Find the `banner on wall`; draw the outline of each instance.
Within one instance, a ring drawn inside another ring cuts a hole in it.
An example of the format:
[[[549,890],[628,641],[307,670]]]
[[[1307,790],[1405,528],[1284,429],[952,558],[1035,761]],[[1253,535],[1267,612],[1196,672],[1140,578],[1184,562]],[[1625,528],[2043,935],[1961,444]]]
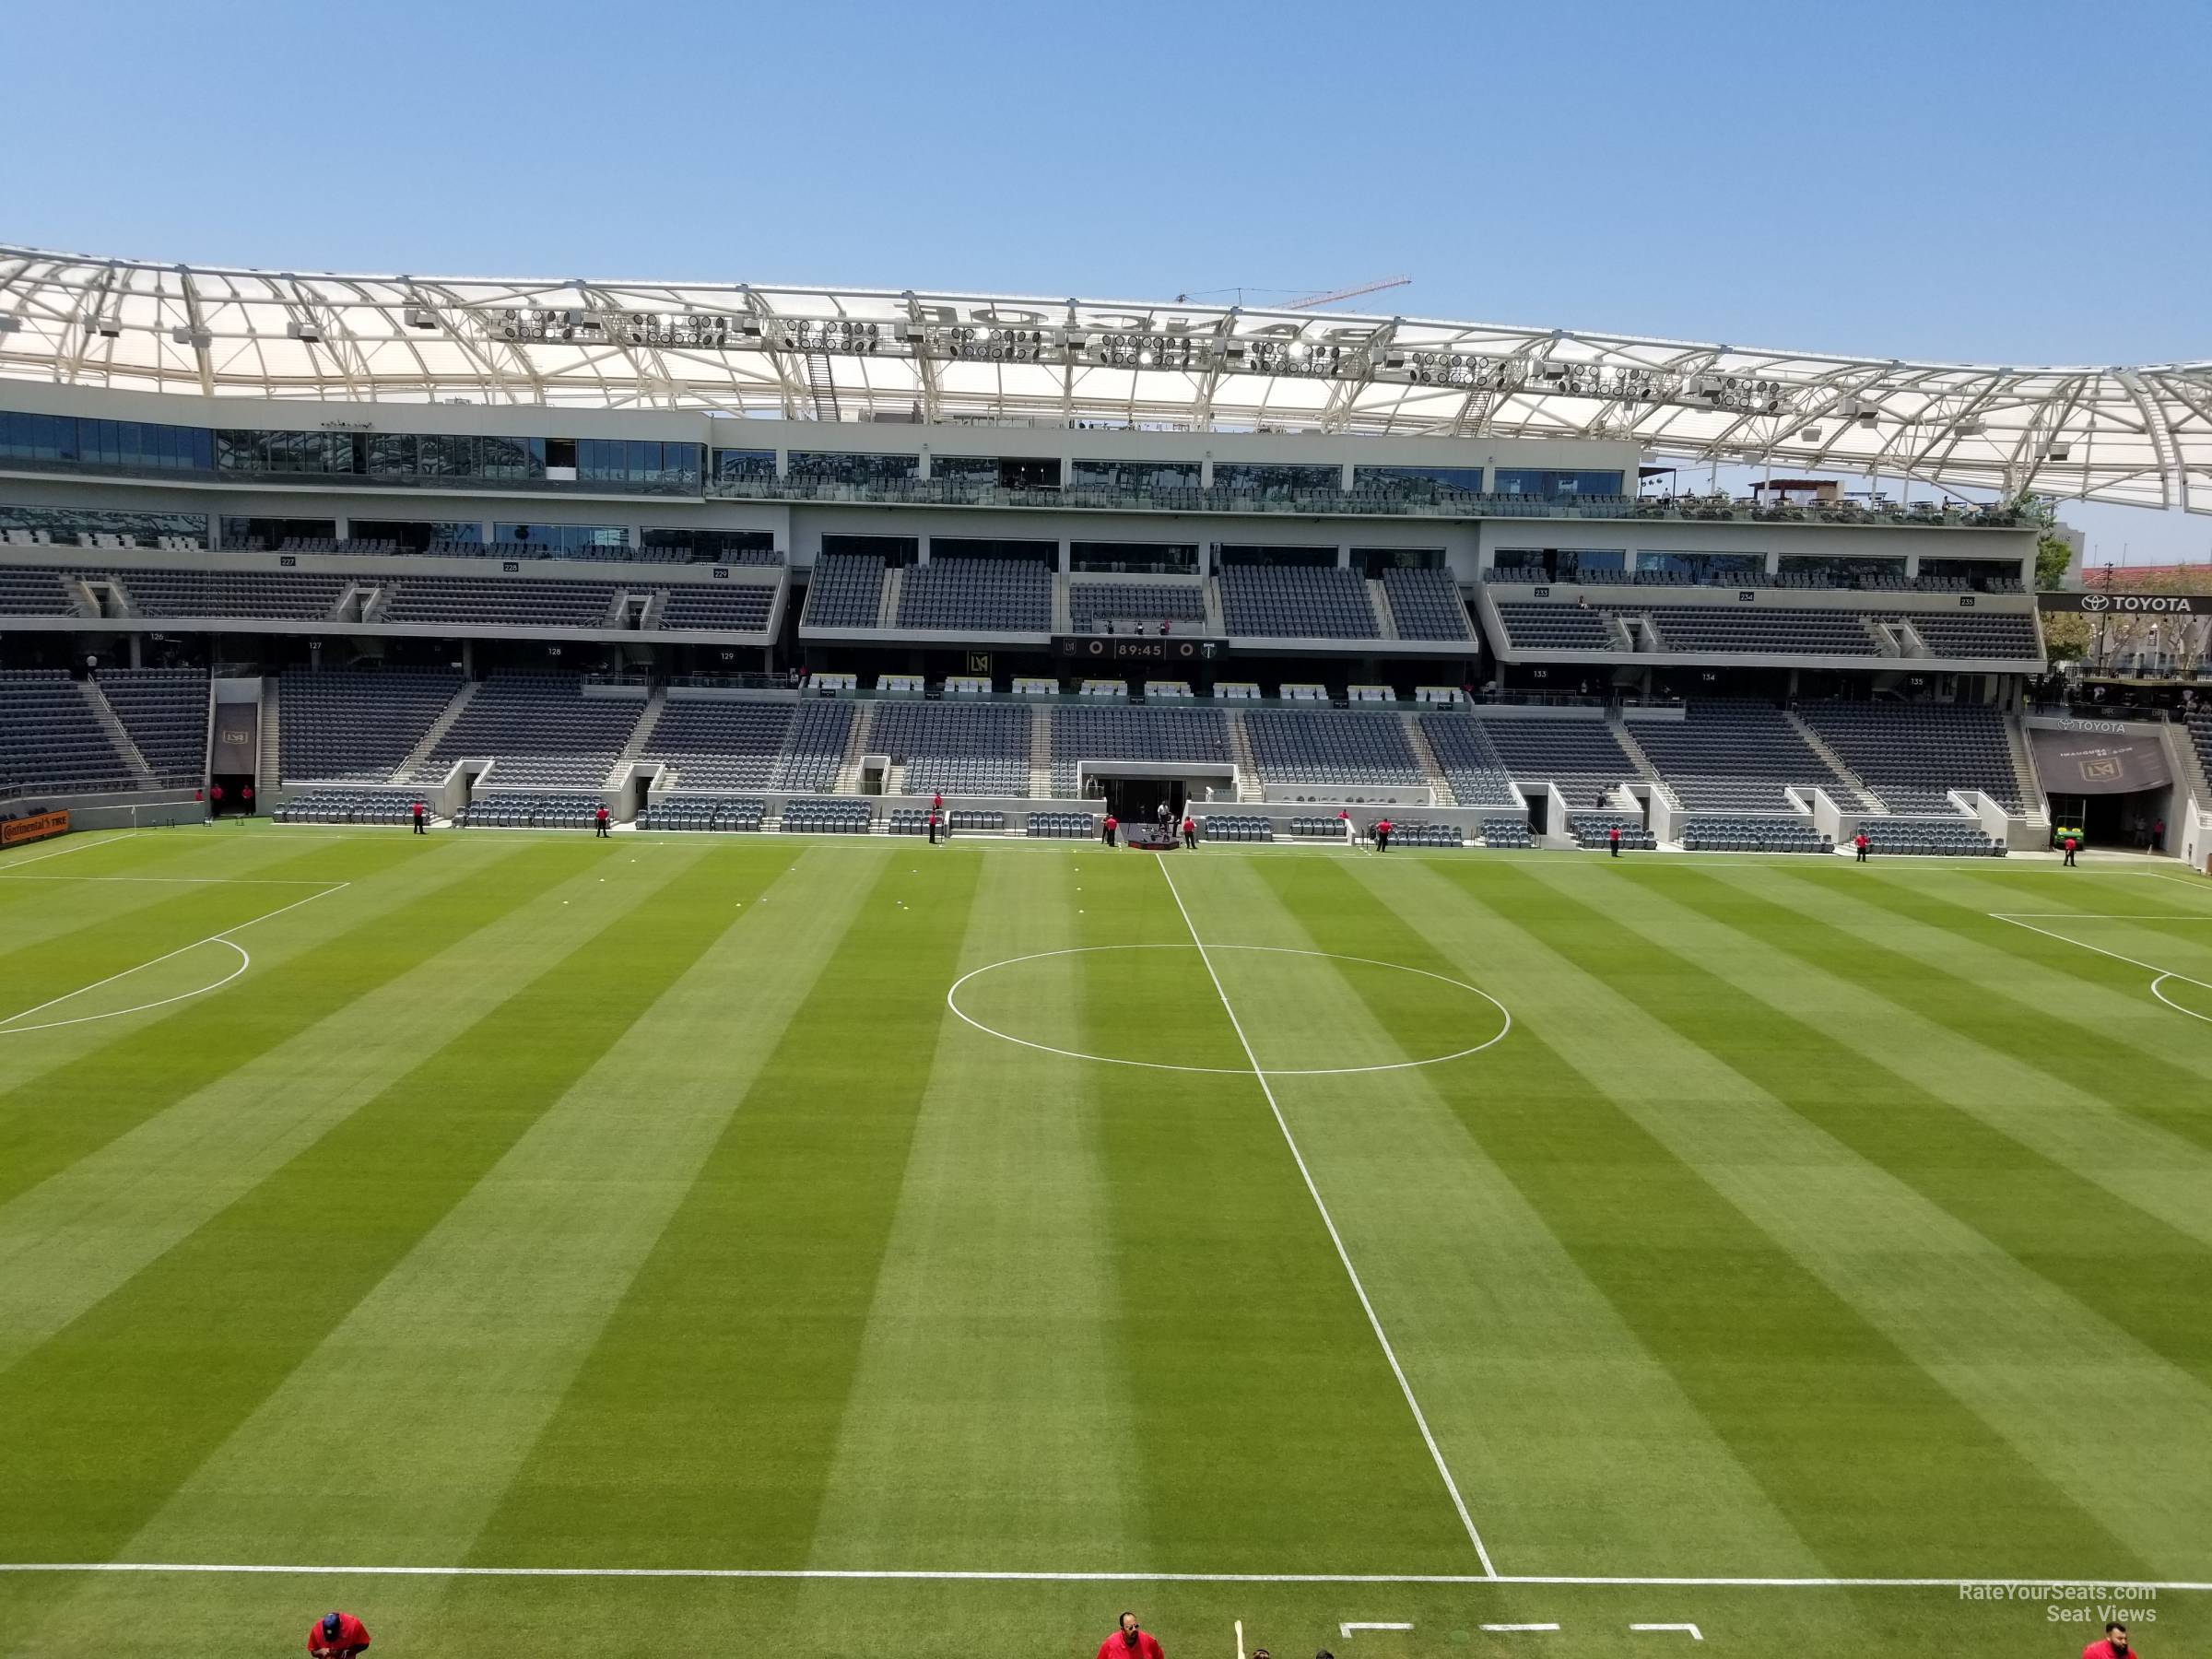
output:
[[[2110,725],[2114,731],[2031,727],[2035,760],[2045,793],[2055,795],[2126,794],[2167,786],[2171,781],[2162,741],[2156,735],[2130,735],[2114,723],[2082,723],[2083,726]]]
[[[259,756],[258,703],[252,701],[220,702],[216,706],[215,744],[211,771],[216,775],[252,775],[257,771]]]
[[[68,832],[70,815],[65,809],[0,821],[0,847],[12,846],[60,835]]]

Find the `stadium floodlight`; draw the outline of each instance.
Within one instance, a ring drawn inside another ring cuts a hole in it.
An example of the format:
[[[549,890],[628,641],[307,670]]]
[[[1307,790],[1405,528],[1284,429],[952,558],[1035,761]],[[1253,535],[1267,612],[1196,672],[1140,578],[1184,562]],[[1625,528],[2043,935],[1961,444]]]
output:
[[[100,337],[110,338],[119,338],[123,333],[119,320],[111,315],[100,314],[88,318],[86,325],[88,334]]]
[[[319,324],[312,321],[294,321],[287,327],[289,337],[303,343],[320,343],[324,335]]]
[[[189,325],[179,325],[170,330],[171,341],[180,346],[195,348],[204,348],[212,346],[214,336],[206,330]]]
[[[1985,423],[1979,418],[1971,417],[1956,422],[1952,429],[1957,436],[1980,436],[1985,432]]]
[[[405,322],[406,326],[419,330],[436,330],[440,325],[440,320],[436,312],[429,308],[421,306],[409,306],[405,310]]]

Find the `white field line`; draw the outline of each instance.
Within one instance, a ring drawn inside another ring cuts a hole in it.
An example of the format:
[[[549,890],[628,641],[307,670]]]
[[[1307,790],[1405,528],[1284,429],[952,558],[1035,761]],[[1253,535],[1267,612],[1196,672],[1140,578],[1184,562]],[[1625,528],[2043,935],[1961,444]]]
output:
[[[2086,1585],[2183,1594],[2212,1594],[2212,1581],[2149,1581],[2122,1576],[1816,1577],[1687,1576],[1082,1571],[903,1569],[571,1567],[548,1566],[261,1564],[103,1561],[77,1563],[0,1562],[0,1573],[72,1574],[82,1573],[488,1578],[1118,1583],[1337,1584],[1465,1587],[1506,1586],[1759,1589],[1943,1589]]]
[[[1404,1396],[1487,1577],[1495,1578],[1498,1572],[1407,1379],[1275,1096],[1265,1070],[1262,1066],[1216,971],[1211,957],[1174,883],[1165,856],[1159,866],[1277,1124]]]
[[[1487,1632],[1547,1632],[1559,1630],[1560,1627],[1557,1622],[1524,1622],[1521,1623],[1482,1623],[1477,1628]]]
[[[350,886],[350,882],[338,882],[279,908],[126,969],[0,1019],[0,1037],[119,1017],[206,994],[232,981],[251,966],[251,956],[229,935],[285,913]],[[241,962],[233,971],[213,984],[137,1007],[18,1028],[16,1022],[204,946],[217,943],[224,944],[238,953]]]
[[[1694,1641],[1701,1641],[1703,1638],[1699,1626],[1694,1623],[1684,1622],[1680,1623],[1632,1623],[1628,1627],[1631,1632],[1686,1632],[1691,1635]]]
[[[1988,912],[1992,919],[1998,919],[2050,938],[2085,949],[2146,971],[2161,979],[2178,979],[2212,991],[2212,983],[2178,971],[2072,937],[2006,912]],[[2076,914],[2068,919],[2097,919]],[[2157,919],[2188,920],[2192,918],[2161,918]]]
[[[1340,1637],[1348,1638],[1358,1631],[1409,1631],[1415,1628],[1412,1622],[1371,1622],[1347,1621],[1340,1623]]]
[[[185,884],[195,885],[263,885],[326,887],[330,884],[312,878],[161,877],[122,876],[80,876],[63,874],[18,875],[0,867],[0,880],[104,883]]]
[[[124,839],[128,839],[141,832],[134,830],[107,835],[96,840],[88,840],[76,844],[0,864],[0,871],[8,871],[26,865],[86,851]]]

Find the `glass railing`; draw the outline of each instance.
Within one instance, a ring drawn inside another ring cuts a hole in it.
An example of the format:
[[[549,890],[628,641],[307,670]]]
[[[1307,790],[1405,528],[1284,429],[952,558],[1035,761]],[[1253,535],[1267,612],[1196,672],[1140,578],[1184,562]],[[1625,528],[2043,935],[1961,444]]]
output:
[[[1880,524],[2011,528],[2027,521],[2002,507],[1846,501],[1799,506],[1772,506],[1723,497],[1537,497],[1377,489],[1262,491],[1193,488],[1144,489],[1077,485],[1060,488],[1017,488],[949,479],[853,481],[806,477],[710,479],[704,490],[709,499],[796,500],[894,505],[1305,516],[1404,516],[1456,519],[1510,518]]]
[[[0,472],[51,473],[170,483],[215,481],[229,484],[465,493],[493,492],[574,495],[607,494],[698,498],[701,482],[696,474],[671,478],[644,479],[628,478],[550,479],[544,477],[256,470],[227,467],[206,470],[50,458],[31,459],[0,456]]]

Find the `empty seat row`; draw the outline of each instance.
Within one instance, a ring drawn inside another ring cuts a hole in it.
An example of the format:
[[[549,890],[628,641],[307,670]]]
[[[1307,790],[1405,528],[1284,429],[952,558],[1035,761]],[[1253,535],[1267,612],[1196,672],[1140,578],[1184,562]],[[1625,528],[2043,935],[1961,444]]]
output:
[[[400,791],[310,790],[294,794],[272,814],[275,822],[335,825],[370,825],[398,826],[411,824],[413,804],[420,797]]]
[[[1636,723],[1632,735],[1658,773],[1683,806],[1693,812],[1780,812],[1790,808],[1785,788],[1822,789],[1841,805],[1864,805],[1857,791],[1809,744],[1781,709],[1751,699],[1692,701],[1681,722],[1646,721]]]
[[[1836,702],[1802,705],[1797,712],[1806,724],[1895,812],[1940,814],[1956,810],[1947,795],[1952,790],[1984,792],[2013,813],[2021,810],[2029,791],[2016,765],[2006,715],[1991,706],[1964,704],[1877,704]]]
[[[96,681],[159,786],[194,786],[204,781],[206,767],[209,707],[209,678],[203,669],[105,670]]]
[[[850,799],[796,799],[785,803],[779,826],[785,832],[867,834],[873,827],[873,809],[867,803]]]
[[[1203,625],[1206,617],[1204,590],[1198,582],[1114,582],[1071,578],[1068,588],[1071,622],[1076,631],[1090,631],[1109,622],[1118,629],[1124,625],[1168,623]]]
[[[641,700],[587,697],[582,677],[503,672],[488,677],[415,773],[417,782],[441,777],[457,759],[494,757],[493,786],[602,786],[646,707]]]
[[[1579,846],[1587,849],[1608,849],[1612,843],[1612,831],[1619,830],[1619,844],[1624,848],[1653,850],[1658,845],[1654,835],[1639,818],[1623,813],[1594,812],[1570,813],[1568,819],[1568,833]]]
[[[1465,845],[1464,830],[1459,825],[1412,820],[1402,821],[1393,818],[1391,833],[1391,845],[1418,848],[1458,848]]]
[[[1525,818],[1492,817],[1481,820],[1480,833],[1483,843],[1490,848],[1510,849],[1527,849],[1533,847],[1533,840]]]
[[[1030,794],[1031,712],[1019,706],[952,702],[886,702],[878,705],[870,733],[871,748],[888,755],[894,767],[904,765],[903,788],[909,794],[946,793],[1021,796]]]
[[[1337,567],[1230,565],[1218,577],[1224,623],[1230,635],[1293,638],[1378,638],[1381,633],[1365,580],[1354,571]]]
[[[1684,829],[1680,840],[1686,850],[1700,851],[1821,853],[1833,852],[1833,843],[1804,818],[1726,816],[1693,818]]]
[[[278,678],[276,704],[280,775],[285,782],[387,781],[429,730],[464,685],[462,675],[452,669],[386,667],[366,670],[288,670]]]
[[[1274,841],[1273,821],[1265,816],[1236,814],[1215,814],[1199,818],[1198,825],[1203,838],[1208,841],[1265,842]]]
[[[759,832],[766,814],[765,803],[758,798],[703,794],[696,795],[677,794],[662,796],[650,805],[639,819],[641,829],[650,830]]]
[[[816,560],[809,584],[802,619],[806,626],[873,629],[877,626],[886,566],[880,558],[853,555],[824,555]]]
[[[1406,640],[1467,641],[1473,638],[1468,615],[1455,578],[1446,570],[1386,569],[1382,578],[1384,596],[1391,611],[1397,637]]]
[[[1438,761],[1458,804],[1470,806],[1514,805],[1512,776],[1496,744],[1478,722],[1464,713],[1429,712],[1418,716],[1420,730]]]
[[[513,794],[494,792],[474,798],[460,813],[455,823],[464,828],[586,830],[594,828],[602,796],[567,794]]]
[[[1092,814],[1055,811],[1030,813],[1026,819],[1025,833],[1030,838],[1068,839],[1088,839],[1096,833],[1097,824]]]
[[[0,671],[0,776],[28,791],[69,794],[131,790],[138,786],[137,776],[117,749],[84,687],[62,671]]]
[[[1083,761],[1193,761],[1225,767],[1232,762],[1227,715],[1216,709],[1116,705],[1065,706],[1053,710],[1049,728],[1053,794],[1071,798],[1077,794],[1078,767]]]
[[[901,581],[897,617],[900,628],[970,631],[1048,633],[1052,628],[1053,569],[1045,562],[1031,559],[949,557],[907,569]]]
[[[1419,785],[1427,780],[1407,736],[1403,718],[1397,714],[1281,709],[1248,711],[1242,718],[1256,768],[1263,781],[1320,784]]]
[[[1858,829],[1866,836],[1871,851],[1877,853],[1943,856],[2005,857],[2006,844],[1985,834],[1973,819],[1872,818],[1860,819]]]

